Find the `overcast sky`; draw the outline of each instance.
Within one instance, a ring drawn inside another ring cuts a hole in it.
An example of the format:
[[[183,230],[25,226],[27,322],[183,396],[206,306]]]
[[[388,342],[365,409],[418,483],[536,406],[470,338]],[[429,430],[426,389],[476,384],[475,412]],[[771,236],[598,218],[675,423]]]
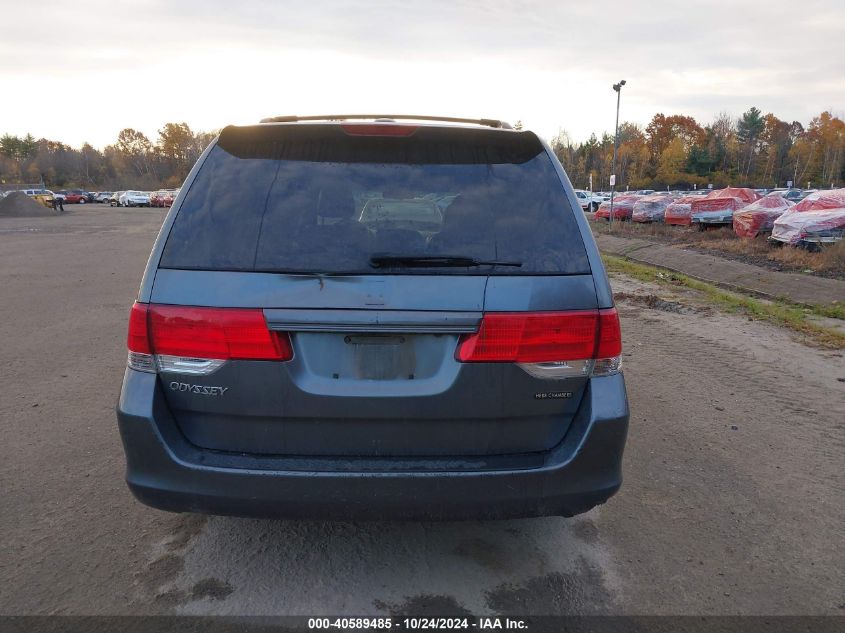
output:
[[[611,84],[624,77],[621,118],[645,125],[655,112],[690,114],[706,124],[721,110],[736,116],[753,105],[787,120],[807,121],[822,110],[845,111],[845,0],[589,1],[468,0],[403,2],[384,0],[287,2],[280,0],[60,0],[0,0],[0,132],[51,138],[77,146],[86,140],[99,148],[114,141],[121,128],[135,127],[154,139],[163,123],[185,121],[195,130],[210,130],[232,123],[251,123],[268,115],[356,112],[385,112],[518,119],[547,139],[563,127],[577,141],[613,128],[616,102]]]

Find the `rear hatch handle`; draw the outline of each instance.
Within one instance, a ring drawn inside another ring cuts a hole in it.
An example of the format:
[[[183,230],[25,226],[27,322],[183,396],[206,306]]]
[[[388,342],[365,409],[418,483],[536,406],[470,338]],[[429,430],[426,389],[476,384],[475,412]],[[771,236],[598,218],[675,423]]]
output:
[[[477,331],[482,317],[482,312],[422,311],[333,309],[265,309],[264,314],[270,329],[278,331],[307,332],[376,332],[434,334],[453,334],[472,333]]]

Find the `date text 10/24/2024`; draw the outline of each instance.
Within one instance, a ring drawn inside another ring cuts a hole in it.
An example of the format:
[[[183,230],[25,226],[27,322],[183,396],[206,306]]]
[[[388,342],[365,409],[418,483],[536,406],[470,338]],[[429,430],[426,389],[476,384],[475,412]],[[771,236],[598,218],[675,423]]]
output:
[[[309,630],[325,630],[344,631],[367,630],[474,630],[528,630],[528,625],[526,621],[518,618],[483,617],[473,618],[405,617],[400,618],[386,617],[378,617],[370,618],[362,617],[360,618],[309,618],[308,623]]]

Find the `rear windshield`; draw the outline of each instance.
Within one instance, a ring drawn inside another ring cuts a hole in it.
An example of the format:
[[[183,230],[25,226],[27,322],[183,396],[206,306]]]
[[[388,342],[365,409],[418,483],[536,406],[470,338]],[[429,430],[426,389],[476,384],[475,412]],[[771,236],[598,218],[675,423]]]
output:
[[[163,268],[268,272],[351,274],[431,273],[433,269],[423,262],[374,268],[370,259],[377,255],[467,257],[482,261],[519,262],[521,266],[490,265],[436,268],[438,274],[582,274],[591,272],[577,224],[551,160],[533,134],[478,130],[421,128],[407,138],[350,136],[338,126],[299,125],[256,128],[227,128],[201,167],[177,214],[159,264]]]

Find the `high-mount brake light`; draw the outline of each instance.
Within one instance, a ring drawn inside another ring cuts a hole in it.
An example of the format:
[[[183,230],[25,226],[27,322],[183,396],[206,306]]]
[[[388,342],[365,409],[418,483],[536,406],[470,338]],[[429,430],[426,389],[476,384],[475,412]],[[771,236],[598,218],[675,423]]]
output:
[[[611,309],[524,313],[485,313],[477,333],[464,335],[459,342],[455,357],[460,363],[495,362],[515,363],[532,375],[543,378],[562,378],[580,376],[616,374],[621,365],[621,332],[616,308]]]
[[[373,136],[396,137],[407,137],[413,135],[417,130],[419,126],[411,125],[399,125],[388,123],[362,124],[351,123],[345,123],[340,126],[348,135],[355,136]]]
[[[128,341],[130,367],[144,371],[157,371],[204,375],[214,372],[228,360],[263,360],[280,361],[291,360],[293,353],[288,334],[269,331],[261,309],[218,308],[145,304],[135,303],[130,314]]]

